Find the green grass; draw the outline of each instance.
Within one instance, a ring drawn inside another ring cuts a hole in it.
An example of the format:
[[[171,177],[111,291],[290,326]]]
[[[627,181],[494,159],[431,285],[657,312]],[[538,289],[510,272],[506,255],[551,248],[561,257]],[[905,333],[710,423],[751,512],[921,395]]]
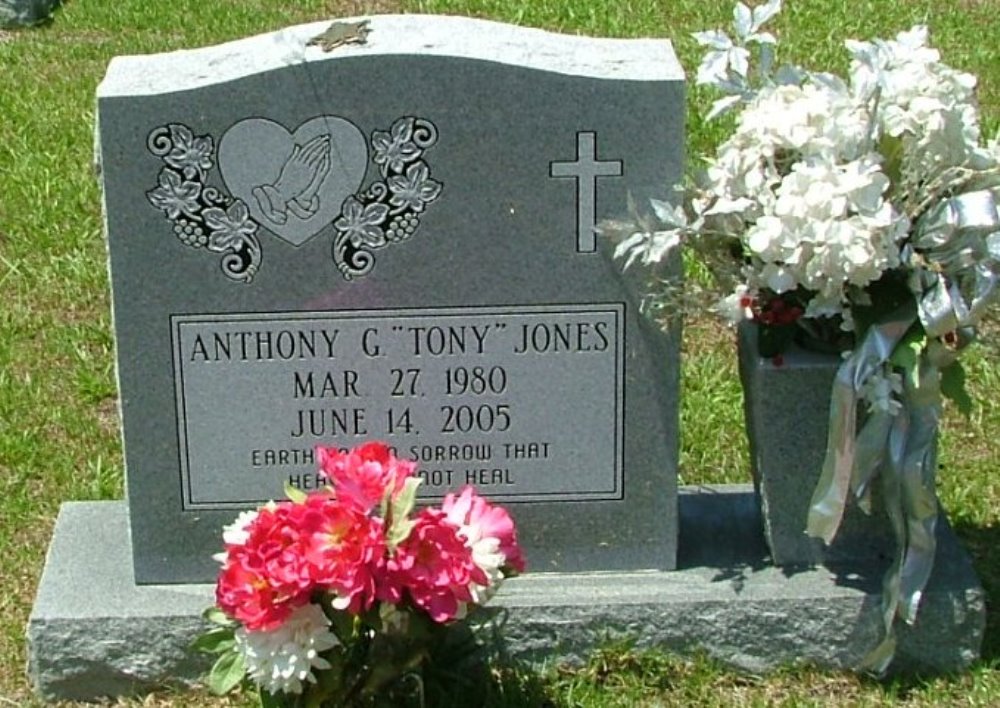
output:
[[[296,23],[380,10],[466,14],[566,31],[616,36],[669,36],[690,75],[701,56],[689,33],[729,23],[732,3],[707,0],[413,0],[343,3],[326,0],[68,0],[51,25],[27,32],[0,34],[0,381],[0,566],[7,590],[0,598],[0,705],[33,705],[24,674],[24,630],[58,505],[64,500],[117,498],[123,492],[100,198],[91,166],[94,93],[109,59],[116,54],[158,51],[215,43]],[[580,669],[498,670],[493,686],[493,705],[615,706],[654,705],[824,705],[832,702],[865,705],[988,705],[1000,701],[1000,613],[991,607],[983,659],[967,675],[881,684],[852,675],[797,669],[762,678],[732,674],[699,657],[682,659],[610,646]],[[991,0],[789,0],[774,27],[783,40],[782,57],[813,66],[841,70],[847,64],[842,39],[888,36],[917,22],[927,22],[947,62],[980,76],[984,123],[992,133],[1000,123],[1000,2]],[[985,349],[968,362],[978,405],[968,421],[949,414],[942,433],[941,499],[970,550],[994,606],[1000,603],[1000,450],[1000,376],[992,353]],[[732,335],[709,321],[689,324],[685,339],[681,475],[685,483],[745,481],[747,465]],[[688,148],[692,163],[719,140],[723,127],[701,121],[711,97],[691,87],[688,115]],[[249,705],[249,699],[218,700],[199,695],[164,693],[128,705],[175,706]]]

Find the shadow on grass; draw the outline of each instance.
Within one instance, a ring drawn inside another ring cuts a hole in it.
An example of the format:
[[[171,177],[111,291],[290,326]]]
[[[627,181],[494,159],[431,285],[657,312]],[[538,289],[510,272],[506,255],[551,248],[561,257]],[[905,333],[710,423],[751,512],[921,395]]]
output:
[[[546,684],[539,672],[529,665],[515,660],[507,653],[503,640],[503,630],[508,618],[508,612],[502,608],[491,607],[475,610],[468,623],[453,625],[442,631],[437,642],[432,645],[421,683],[423,696],[411,704],[415,706],[433,706],[443,708],[465,708],[469,706],[482,706],[486,708],[548,708],[556,706],[549,697]],[[404,703],[397,700],[390,703],[394,708],[404,708]]]

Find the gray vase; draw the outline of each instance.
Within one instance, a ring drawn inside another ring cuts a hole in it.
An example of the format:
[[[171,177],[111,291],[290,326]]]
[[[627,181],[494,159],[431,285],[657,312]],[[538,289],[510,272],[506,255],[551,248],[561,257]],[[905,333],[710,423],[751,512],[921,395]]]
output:
[[[892,532],[879,496],[875,493],[870,517],[851,499],[837,535],[829,547],[805,534],[810,502],[821,472],[827,442],[830,396],[834,378],[841,361],[839,356],[808,351],[795,347],[783,354],[780,363],[759,356],[757,346],[757,325],[747,323],[741,327],[739,335],[739,365],[744,394],[744,408],[754,486],[761,512],[765,539],[774,563],[779,566],[808,565],[887,557],[892,549]]]

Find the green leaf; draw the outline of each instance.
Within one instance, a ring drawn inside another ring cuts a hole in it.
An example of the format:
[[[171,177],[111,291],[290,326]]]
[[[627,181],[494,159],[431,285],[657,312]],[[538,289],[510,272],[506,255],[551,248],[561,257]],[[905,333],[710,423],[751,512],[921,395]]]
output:
[[[303,696],[303,702],[306,708],[313,706],[320,708],[325,705],[330,705],[327,700],[336,697],[343,697],[345,690],[343,683],[343,663],[341,652],[339,662],[333,663],[330,669],[318,671],[316,675],[317,682],[306,686]],[[344,705],[348,705],[345,701]]]
[[[941,371],[941,391],[943,395],[953,401],[961,413],[967,417],[971,415],[972,409],[972,399],[965,386],[966,376],[964,369],[958,360]]]
[[[403,488],[391,502],[390,509],[390,526],[387,536],[387,542],[390,548],[394,548],[408,537],[415,523],[409,519],[409,515],[415,506],[417,489],[422,481],[420,477],[411,477],[406,480]]]
[[[307,493],[298,488],[291,485],[289,481],[286,480],[284,486],[284,492],[287,498],[294,503],[301,504],[305,502],[308,497]]]
[[[359,628],[357,617],[345,611],[333,609],[331,606],[331,612],[327,612],[327,616],[330,620],[331,624],[331,628],[333,632],[342,645],[346,646],[352,643]]]
[[[926,344],[926,337],[921,326],[917,325],[910,328],[902,340],[897,344],[890,357],[890,362],[896,367],[903,370],[904,378],[911,389],[919,389],[919,364],[920,356]]]
[[[259,691],[259,702],[261,708],[285,708],[285,701],[262,688]]]
[[[203,653],[221,653],[230,650],[235,646],[234,635],[234,630],[230,627],[219,627],[210,630],[201,635],[190,644],[190,650]]]
[[[417,490],[423,479],[418,476],[408,477],[403,488],[397,496],[392,500],[392,512],[395,516],[408,517],[415,505],[416,500]]]
[[[211,623],[225,627],[234,627],[236,623],[225,614],[221,609],[216,606],[212,606],[205,610],[202,615],[203,618]]]
[[[901,183],[903,156],[903,142],[902,138],[897,136],[883,135],[879,141],[878,152],[883,156],[882,169],[883,173],[888,177],[891,183],[890,189],[897,186]]]
[[[233,650],[222,654],[213,666],[207,677],[206,684],[210,691],[217,695],[224,695],[241,683],[246,672],[245,662],[242,655]]]

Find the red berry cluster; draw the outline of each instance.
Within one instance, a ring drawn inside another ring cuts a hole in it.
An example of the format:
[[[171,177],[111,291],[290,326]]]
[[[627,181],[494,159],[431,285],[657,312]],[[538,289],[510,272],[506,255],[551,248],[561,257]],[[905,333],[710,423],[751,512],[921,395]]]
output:
[[[789,325],[798,320],[803,314],[803,310],[800,306],[787,303],[779,297],[774,297],[762,304],[759,301],[755,302],[753,309],[754,320],[764,325],[773,326]]]

